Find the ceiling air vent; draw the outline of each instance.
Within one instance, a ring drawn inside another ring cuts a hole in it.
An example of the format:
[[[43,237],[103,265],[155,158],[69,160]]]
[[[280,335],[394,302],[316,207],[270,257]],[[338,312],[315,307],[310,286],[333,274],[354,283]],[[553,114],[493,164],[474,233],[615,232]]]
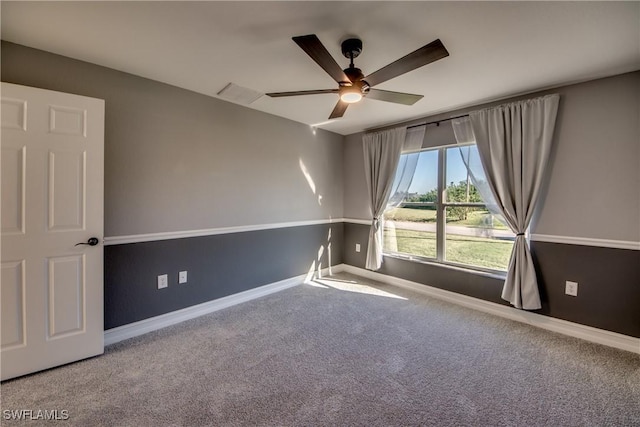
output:
[[[264,94],[255,90],[247,88],[237,85],[233,83],[230,83],[221,90],[216,94],[220,97],[229,101],[240,104],[248,105],[260,98]]]

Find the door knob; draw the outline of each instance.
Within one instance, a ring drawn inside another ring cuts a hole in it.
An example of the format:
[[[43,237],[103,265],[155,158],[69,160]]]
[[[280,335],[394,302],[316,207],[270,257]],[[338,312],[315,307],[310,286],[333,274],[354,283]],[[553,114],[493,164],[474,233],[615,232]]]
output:
[[[99,239],[95,237],[90,237],[87,242],[82,242],[78,243],[75,245],[74,246],[84,245],[95,246],[99,243]]]

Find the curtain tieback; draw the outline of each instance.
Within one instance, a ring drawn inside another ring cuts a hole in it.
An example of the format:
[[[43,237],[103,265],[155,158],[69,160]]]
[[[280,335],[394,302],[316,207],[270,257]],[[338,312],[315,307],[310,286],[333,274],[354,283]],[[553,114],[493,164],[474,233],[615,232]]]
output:
[[[517,233],[516,236],[524,236],[525,235],[524,231],[523,233]]]
[[[376,231],[379,229],[379,217],[374,217],[373,220],[373,224]]]

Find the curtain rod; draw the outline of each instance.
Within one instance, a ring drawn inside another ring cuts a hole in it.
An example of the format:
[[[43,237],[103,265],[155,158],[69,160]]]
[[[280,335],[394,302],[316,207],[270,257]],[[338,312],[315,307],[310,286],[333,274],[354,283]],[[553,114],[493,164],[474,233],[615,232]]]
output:
[[[442,122],[448,121],[464,117],[468,117],[470,115],[468,114],[464,114],[462,115],[456,116],[439,120],[430,122],[427,122],[419,124],[408,126],[407,125],[407,129],[408,129],[435,124],[438,126]]]

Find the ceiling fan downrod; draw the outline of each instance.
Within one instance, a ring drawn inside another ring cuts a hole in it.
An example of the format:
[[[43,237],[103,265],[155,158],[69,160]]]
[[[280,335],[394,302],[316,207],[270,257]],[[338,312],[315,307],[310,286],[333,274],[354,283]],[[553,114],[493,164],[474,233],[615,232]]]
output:
[[[341,44],[341,50],[344,56],[350,60],[349,68],[355,68],[353,60],[361,54],[363,45],[361,40],[356,38],[345,39]]]

